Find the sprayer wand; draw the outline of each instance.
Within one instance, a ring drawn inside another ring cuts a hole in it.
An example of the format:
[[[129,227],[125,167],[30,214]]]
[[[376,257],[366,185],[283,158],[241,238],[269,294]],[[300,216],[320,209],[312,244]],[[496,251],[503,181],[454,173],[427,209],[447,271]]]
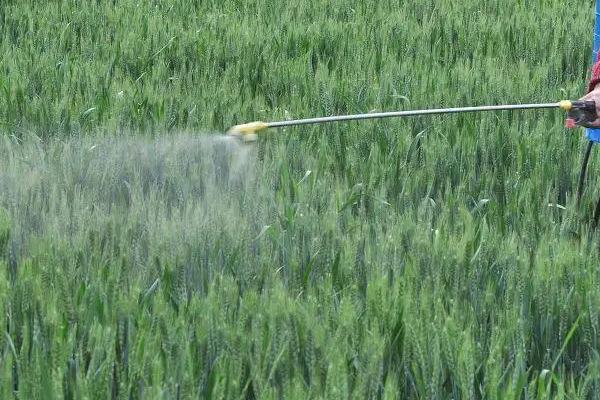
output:
[[[587,127],[598,118],[594,101],[573,101],[565,100],[555,103],[502,105],[467,107],[400,111],[345,115],[312,118],[271,122],[264,122],[258,121],[234,126],[226,133],[239,137],[245,141],[253,141],[257,139],[257,132],[270,128],[276,128],[334,122],[389,118],[394,117],[404,117],[445,114],[511,110],[550,109],[559,108],[568,112],[567,127],[583,126]]]

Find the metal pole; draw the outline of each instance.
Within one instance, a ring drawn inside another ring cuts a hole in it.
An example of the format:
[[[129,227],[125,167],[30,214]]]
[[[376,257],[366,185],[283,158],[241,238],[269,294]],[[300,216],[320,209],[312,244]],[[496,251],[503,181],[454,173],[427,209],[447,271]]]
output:
[[[360,114],[342,115],[290,120],[270,122],[256,121],[238,125],[232,127],[226,132],[230,135],[242,137],[246,141],[254,141],[257,137],[256,133],[269,128],[273,128],[346,121],[350,121],[396,117],[404,117],[443,114],[448,114],[474,112],[539,109],[551,109],[560,108],[568,112],[574,109],[583,109],[590,106],[582,102],[574,102],[567,100],[554,103],[547,103],[525,104],[464,107],[397,111]]]
[[[285,121],[269,122],[265,124],[267,128],[271,128],[334,122],[385,118],[394,117],[403,117],[427,115],[473,112],[496,111],[512,110],[535,109],[548,109],[561,107],[563,103],[543,103],[539,104],[526,104],[508,105],[486,106],[451,108],[400,111],[360,114],[335,116],[301,119]]]

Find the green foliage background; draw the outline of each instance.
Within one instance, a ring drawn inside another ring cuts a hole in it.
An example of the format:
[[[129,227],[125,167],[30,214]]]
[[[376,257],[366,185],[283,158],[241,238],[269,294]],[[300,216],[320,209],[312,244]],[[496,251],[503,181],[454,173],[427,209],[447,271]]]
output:
[[[584,142],[578,132],[564,131],[561,112],[542,111],[469,115],[326,125],[268,133],[255,147],[244,147],[209,134],[240,122],[422,107],[549,101],[580,97],[588,73],[593,21],[592,5],[584,1],[417,0],[397,1],[150,0],[40,1],[3,0],[0,4],[0,193],[0,398],[487,398],[593,398],[600,389],[598,236],[589,228],[589,214],[600,191],[595,172],[600,166],[592,159],[589,186],[579,212],[572,197]]]

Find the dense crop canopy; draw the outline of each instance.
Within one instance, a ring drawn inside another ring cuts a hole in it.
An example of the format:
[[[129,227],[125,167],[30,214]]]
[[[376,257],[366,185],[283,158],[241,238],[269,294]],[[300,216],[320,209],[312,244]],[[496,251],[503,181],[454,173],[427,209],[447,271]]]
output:
[[[413,108],[546,101],[578,97],[584,89],[589,63],[593,20],[592,5],[584,1],[427,0],[239,1],[146,0],[46,1],[2,0],[0,14],[0,398],[424,398],[543,398],[548,395],[585,399],[600,390],[598,236],[589,229],[587,214],[599,192],[597,159],[591,160],[590,184],[578,213],[573,197],[583,140],[562,128],[562,112],[528,111],[349,123],[288,129],[267,135],[252,148],[216,138],[215,132],[241,122]]]

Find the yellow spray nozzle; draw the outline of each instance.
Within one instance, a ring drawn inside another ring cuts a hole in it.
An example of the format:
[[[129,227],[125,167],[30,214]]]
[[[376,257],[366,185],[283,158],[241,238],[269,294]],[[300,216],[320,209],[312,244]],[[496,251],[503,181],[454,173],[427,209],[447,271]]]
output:
[[[570,111],[573,109],[573,105],[572,101],[566,100],[564,100],[559,102],[559,107],[565,111]]]
[[[248,123],[234,126],[229,129],[227,133],[230,135],[235,136],[241,137],[245,141],[253,141],[257,139],[257,135],[256,132],[267,129],[269,126],[266,122],[256,121],[254,122]]]

